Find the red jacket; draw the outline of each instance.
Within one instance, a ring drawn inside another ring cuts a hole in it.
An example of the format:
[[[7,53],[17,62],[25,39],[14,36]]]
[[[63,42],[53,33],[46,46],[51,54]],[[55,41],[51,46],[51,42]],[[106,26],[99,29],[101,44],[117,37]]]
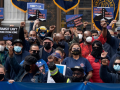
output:
[[[90,78],[90,82],[92,82],[103,83],[102,79],[100,77],[99,72],[101,65],[101,60],[98,60],[100,61],[96,63],[95,61],[94,63],[95,59],[92,55],[89,55],[86,59],[89,61],[93,69],[93,75],[91,79]]]
[[[83,57],[85,58],[89,55],[91,54],[92,50],[92,44],[88,45],[86,45],[83,43],[80,44],[82,52],[81,50],[81,52]],[[104,38],[102,34],[101,34],[98,39],[95,39],[92,37],[92,42],[95,42],[93,41],[97,40],[101,42],[103,44],[106,42],[107,38]]]

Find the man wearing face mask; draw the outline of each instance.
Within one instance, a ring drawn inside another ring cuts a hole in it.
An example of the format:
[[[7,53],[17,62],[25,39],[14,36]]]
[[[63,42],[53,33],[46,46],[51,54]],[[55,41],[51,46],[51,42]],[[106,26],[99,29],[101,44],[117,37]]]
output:
[[[85,81],[84,70],[83,68],[79,66],[76,66],[73,68],[70,69],[73,71],[72,77],[62,76],[64,75],[60,74],[59,70],[54,63],[54,62],[53,58],[49,58],[48,60],[49,62],[48,67],[49,65],[50,72],[52,77],[56,83],[65,83],[78,82],[84,82]],[[86,81],[85,85],[87,83]]]
[[[53,47],[53,39],[50,37],[45,37],[43,41],[43,46],[44,47],[40,48],[40,53],[39,54],[41,59],[46,60],[44,61],[48,62],[47,57],[52,54],[55,50]]]
[[[43,82],[43,76],[39,71],[38,67],[36,65],[37,59],[35,57],[31,56],[26,56],[25,58],[25,62],[24,60],[23,66],[20,66],[18,62],[16,60],[13,53],[13,47],[11,47],[13,46],[9,47],[9,53],[10,61],[9,61],[11,66],[12,66],[13,69],[16,75],[16,78],[14,80],[18,82],[28,82],[39,83]]]
[[[102,80],[106,83],[120,83],[120,57],[117,57],[114,62],[113,65],[113,67],[116,72],[117,73],[112,73],[108,72],[107,67],[108,69],[107,64],[108,66],[108,60],[103,58],[102,61],[102,63],[100,71],[100,76]]]
[[[5,45],[6,47],[5,41],[0,41],[0,64],[4,65],[6,61],[6,59],[8,55],[8,51],[5,50]]]
[[[105,43],[107,39],[106,40],[107,32],[107,25],[105,21],[103,21],[102,20],[101,25],[103,28],[102,33],[99,37],[98,39],[94,39],[92,36],[91,32],[89,31],[85,31],[84,34],[84,43],[81,43],[80,45],[82,49],[82,55],[85,59],[88,55],[90,55],[92,51],[92,42],[96,40],[100,41],[103,45]]]
[[[22,60],[24,60],[25,57],[29,55],[30,55],[30,53],[24,50],[22,50],[23,48],[23,44],[22,40],[18,39],[16,39],[16,41],[15,39],[13,43],[14,49],[13,48],[14,52],[14,55],[16,59],[16,60],[19,64]],[[10,62],[9,62],[11,58],[9,57],[7,57],[5,65],[5,67],[7,71],[6,70],[7,78],[10,79],[14,79],[15,75],[16,76],[11,66],[10,67]]]
[[[96,30],[91,30],[92,35],[94,39],[98,39],[98,31]]]
[[[56,49],[58,47],[62,48],[62,50],[63,48],[67,57],[69,52],[68,53],[69,49],[69,47],[67,42],[65,42],[65,40],[64,35],[63,35],[60,33],[56,33],[55,37],[54,38],[54,42],[55,42],[53,47]]]

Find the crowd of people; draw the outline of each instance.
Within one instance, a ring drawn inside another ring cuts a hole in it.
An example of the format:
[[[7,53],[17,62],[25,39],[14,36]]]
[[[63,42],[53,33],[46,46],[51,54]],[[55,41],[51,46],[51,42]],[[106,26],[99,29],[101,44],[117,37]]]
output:
[[[28,33],[28,31],[24,29],[25,25],[25,21],[20,23],[19,38],[17,38],[13,42],[9,40],[5,41],[0,40],[0,81],[9,81],[9,83],[18,82],[44,83],[47,83],[48,77],[48,72],[50,71],[51,76],[56,83],[63,83],[80,82],[84,82],[86,86],[87,82],[101,83],[120,83],[120,40],[119,42],[120,36],[120,27],[117,28],[117,34],[115,34],[113,30],[110,29],[112,29],[112,25],[116,23],[116,20],[111,21],[111,22],[107,27],[107,22],[106,24],[105,20],[101,20],[101,25],[102,29],[103,30],[99,31],[95,29],[91,30],[86,30],[86,28],[88,24],[88,22],[84,22],[83,24],[83,28],[78,27],[62,28],[61,29],[59,33],[54,33],[55,31],[56,26],[55,25],[49,26],[49,30],[44,26],[37,27],[40,22],[38,21],[40,20],[34,20],[36,21],[30,23],[30,28]],[[65,75],[61,74],[56,64],[62,65],[66,65]]]

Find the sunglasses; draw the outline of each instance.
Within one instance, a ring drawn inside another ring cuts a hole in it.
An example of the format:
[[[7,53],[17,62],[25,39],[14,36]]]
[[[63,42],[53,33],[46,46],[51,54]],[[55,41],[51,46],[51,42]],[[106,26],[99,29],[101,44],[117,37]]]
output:
[[[35,50],[30,50],[34,52],[32,53],[39,53],[41,51]]]
[[[116,64],[120,65],[120,63],[114,63],[114,65],[118,65]]]

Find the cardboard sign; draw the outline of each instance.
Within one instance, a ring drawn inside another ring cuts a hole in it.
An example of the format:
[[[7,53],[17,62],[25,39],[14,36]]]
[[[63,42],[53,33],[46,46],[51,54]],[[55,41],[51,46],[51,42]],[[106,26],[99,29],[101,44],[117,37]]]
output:
[[[4,19],[4,8],[0,8],[0,19]]]
[[[18,34],[19,30],[19,27],[0,27],[0,40],[6,40],[4,41],[9,40],[14,41],[14,40],[19,38],[19,32]]]
[[[39,18],[40,16],[40,20],[43,19],[44,20],[45,19],[46,21],[47,10],[44,10],[44,4],[38,3],[27,3],[28,15],[28,20],[35,20]]]
[[[82,21],[82,16],[84,15],[80,14],[78,15],[66,15],[66,19],[67,27],[77,27],[83,24]]]
[[[66,65],[64,65],[56,64],[56,66],[59,70],[59,72],[63,74],[64,75],[65,75],[66,69]],[[47,83],[55,83],[55,82],[51,76],[50,74],[50,70],[49,69],[48,74]]]

